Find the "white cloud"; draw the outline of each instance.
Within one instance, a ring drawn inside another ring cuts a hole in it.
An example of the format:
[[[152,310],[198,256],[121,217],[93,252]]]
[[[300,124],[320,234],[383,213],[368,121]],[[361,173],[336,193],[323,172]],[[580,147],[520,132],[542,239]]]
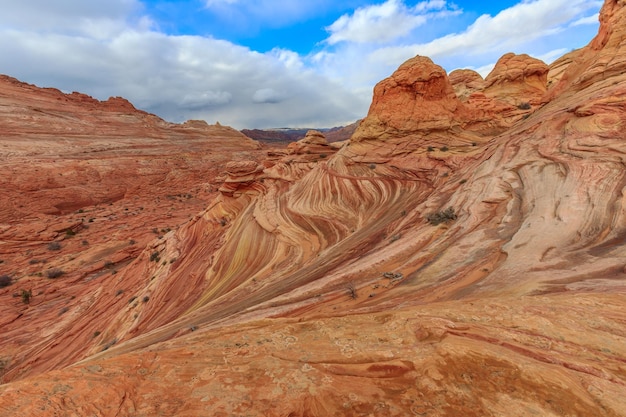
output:
[[[581,18],[571,23],[570,26],[571,27],[579,26],[584,25],[597,24],[599,20],[599,15],[597,12],[596,14],[586,17]]]
[[[273,48],[269,53],[269,55],[274,57],[288,68],[296,70],[304,68],[304,64],[301,57],[298,53],[289,50],[278,48]]]
[[[0,20],[0,27],[34,31],[42,33],[59,33],[83,36],[87,36],[102,39],[120,32],[130,26],[152,26],[150,19],[141,15],[143,7],[139,0],[111,0],[107,1],[61,0],[52,1],[46,0],[0,0],[0,9],[2,13]]]
[[[463,32],[444,36],[427,43],[419,43],[408,45],[387,47],[378,49],[369,56],[372,61],[399,62],[417,54],[424,55],[434,58],[455,55],[482,54],[492,50],[505,50],[534,40],[561,32],[570,21],[586,11],[597,6],[596,2],[590,2],[586,0],[536,0],[534,1],[524,1],[499,13],[495,16],[485,15],[481,16]]]
[[[446,9],[447,5],[445,0],[430,0],[428,1],[423,1],[415,5],[412,9],[415,13],[421,13],[432,10],[439,10]]]
[[[346,14],[342,16],[332,24],[326,28],[330,35],[326,42],[332,45],[341,42],[372,43],[385,43],[405,36],[434,16],[433,14],[425,13],[434,10],[441,10],[446,8],[446,2],[439,0],[427,1],[419,3],[413,8],[406,6],[402,0],[387,0],[385,3],[358,8],[351,16]]]
[[[279,103],[285,99],[285,96],[271,88],[263,88],[254,92],[252,99],[254,103],[270,103],[272,104]]]
[[[178,104],[183,109],[196,110],[229,103],[232,99],[232,93],[225,91],[213,91],[209,90],[204,92],[190,92],[184,95]]]
[[[552,50],[540,55],[535,56],[535,58],[539,59],[549,65],[557,59],[569,52],[569,50],[565,48],[560,48],[558,49]]]
[[[204,119],[210,122],[216,121],[236,127],[318,126],[333,126],[351,122],[363,116],[369,103],[337,84],[311,70],[289,63],[296,55],[292,52],[284,50],[277,54],[283,59],[276,58],[277,52],[262,54],[228,42],[199,36],[169,36],[158,32],[127,29],[104,42],[98,39],[4,29],[0,27],[0,56],[11,56],[11,60],[0,60],[0,73],[6,73],[28,82],[43,86],[51,86],[67,91],[81,91],[103,100],[111,96],[124,96],[140,108],[157,114],[171,121],[183,121],[189,119]]]

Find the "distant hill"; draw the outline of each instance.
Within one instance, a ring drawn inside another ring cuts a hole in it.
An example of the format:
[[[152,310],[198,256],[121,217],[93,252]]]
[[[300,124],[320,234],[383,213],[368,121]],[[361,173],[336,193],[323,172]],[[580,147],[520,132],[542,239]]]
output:
[[[335,142],[349,139],[358,126],[360,120],[350,125],[330,128],[286,128],[264,129],[244,129],[240,132],[248,137],[264,143],[273,145],[280,144],[286,144],[297,141],[303,138],[309,130],[316,130],[322,132],[326,138],[328,142]]]

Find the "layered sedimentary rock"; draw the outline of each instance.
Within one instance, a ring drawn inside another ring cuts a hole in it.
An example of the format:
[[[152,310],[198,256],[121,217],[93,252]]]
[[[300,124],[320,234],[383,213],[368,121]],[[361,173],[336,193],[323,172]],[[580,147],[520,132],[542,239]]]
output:
[[[454,89],[456,95],[460,100],[465,102],[473,92],[482,92],[485,86],[485,82],[481,75],[474,70],[460,69],[451,72],[449,75],[449,79]]]
[[[0,276],[7,277],[11,285],[0,289],[2,319],[0,323],[2,346],[0,355],[1,373],[22,362],[36,369],[51,369],[61,361],[71,361],[74,356],[64,353],[65,344],[88,344],[94,334],[65,333],[69,326],[79,326],[82,319],[94,321],[107,311],[101,309],[94,316],[81,312],[95,301],[103,289],[121,299],[124,289],[110,289],[120,272],[136,259],[154,239],[160,240],[201,211],[218,193],[224,164],[233,159],[260,158],[259,145],[232,128],[195,121],[173,124],[135,108],[125,100],[117,98],[102,102],[80,93],[64,94],[55,89],[43,89],[3,76],[0,80],[0,164],[4,174],[0,179],[3,197],[0,201]],[[38,363],[36,358],[44,353],[55,357]],[[26,305],[23,293],[31,294]]]
[[[81,415],[255,415],[280,416],[373,415],[405,416],[564,415],[625,416],[626,334],[623,313],[626,309],[624,168],[622,56],[625,5],[609,0],[602,9],[600,34],[567,65],[549,88],[547,69],[539,65],[545,84],[543,96],[528,111],[477,90],[461,101],[444,71],[422,56],[411,60],[376,87],[371,109],[351,140],[336,152],[321,159],[324,142],[317,132],[285,151],[272,153],[261,161],[251,157],[226,165],[219,193],[203,211],[175,231],[155,240],[130,264],[77,295],[55,327],[36,328],[31,332],[49,342],[20,356],[17,346],[33,341],[15,330],[5,335],[5,383],[0,389],[0,407],[6,415],[73,413]],[[31,319],[61,306],[40,301],[19,311]],[[501,106],[512,108],[512,117],[487,124]],[[521,79],[502,71],[497,86]],[[474,106],[480,93],[486,99]]]
[[[516,55],[511,53],[505,55],[499,59],[491,73],[486,77],[484,91],[485,95],[508,103],[515,106],[523,106],[533,104],[538,104],[547,90],[547,79],[549,68],[544,62],[526,55]]]

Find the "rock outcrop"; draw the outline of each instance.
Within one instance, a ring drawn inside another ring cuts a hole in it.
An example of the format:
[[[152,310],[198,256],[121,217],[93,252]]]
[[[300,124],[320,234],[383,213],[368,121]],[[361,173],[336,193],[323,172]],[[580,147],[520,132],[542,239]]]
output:
[[[266,158],[254,158],[254,153],[224,166],[223,185],[206,209],[178,228],[152,241],[113,277],[83,280],[59,277],[52,293],[37,277],[20,276],[13,286],[37,285],[30,304],[5,302],[2,331],[5,385],[0,386],[0,409],[7,415],[51,414],[104,415],[216,415],[315,416],[338,415],[439,416],[530,415],[625,416],[626,334],[623,313],[626,309],[626,251],[623,242],[626,231],[624,114],[621,66],[626,4],[621,1],[607,0],[601,14],[602,26],[597,38],[563,64],[552,86],[547,68],[535,62],[508,76],[503,69],[532,61],[509,56],[482,89],[478,79],[457,73],[453,84],[442,69],[423,57],[413,58],[376,87],[371,109],[349,142],[323,159],[324,139],[315,131],[289,149],[273,152]],[[528,111],[501,100],[497,92],[517,85],[532,104]],[[476,82],[466,100],[454,94],[464,79]],[[510,114],[488,124],[496,109],[510,109]]]
[[[367,116],[361,123],[352,139],[355,143],[359,139],[378,139],[395,138],[399,136],[406,136],[415,132],[445,132],[459,126],[465,113],[465,108],[458,99],[444,69],[434,63],[427,57],[418,56],[402,64],[393,75],[377,84],[374,90],[374,97]]]
[[[526,55],[516,55],[511,53],[503,56],[496,64],[494,68],[485,80],[484,92],[488,97],[497,99],[518,107],[540,104],[541,99],[545,94],[547,90],[547,80],[549,68],[544,62]]]
[[[476,92],[482,92],[485,87],[485,82],[481,75],[474,70],[460,69],[451,72],[449,75],[449,79],[454,89],[456,95],[461,101],[466,102],[470,95]]]

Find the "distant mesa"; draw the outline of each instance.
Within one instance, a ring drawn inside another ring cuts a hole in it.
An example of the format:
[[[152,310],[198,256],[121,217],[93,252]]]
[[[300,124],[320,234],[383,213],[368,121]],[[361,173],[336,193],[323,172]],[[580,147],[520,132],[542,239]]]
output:
[[[271,146],[272,145],[282,144],[284,145],[302,139],[311,130],[316,130],[321,132],[329,143],[344,141],[350,138],[360,123],[360,120],[348,125],[330,128],[286,128],[264,129],[245,129],[241,130],[242,133],[251,138]]]
[[[42,88],[22,82],[12,77],[0,74],[0,134],[9,137],[48,137],[55,135],[76,138],[81,137],[100,138],[126,137],[162,139],[169,138],[201,138],[210,139],[215,137],[214,133],[220,131],[220,138],[231,137],[231,145],[255,150],[261,145],[231,128],[226,128],[218,124],[211,126],[204,121],[192,120],[182,124],[170,123],[157,116],[135,108],[133,104],[121,97],[112,97],[104,101],[100,101],[88,95],[76,92],[66,94],[55,88]]]

